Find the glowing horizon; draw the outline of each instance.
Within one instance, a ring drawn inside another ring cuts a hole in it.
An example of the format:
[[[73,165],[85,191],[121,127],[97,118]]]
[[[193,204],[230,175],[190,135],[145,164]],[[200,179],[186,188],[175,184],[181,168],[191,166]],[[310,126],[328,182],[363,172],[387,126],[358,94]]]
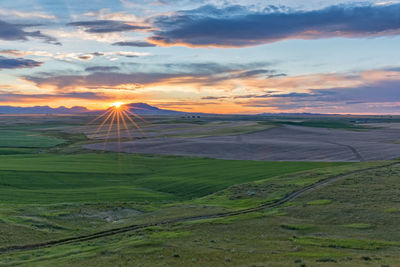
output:
[[[118,109],[119,108],[123,105],[125,104],[122,102],[115,102],[110,105],[110,106]]]

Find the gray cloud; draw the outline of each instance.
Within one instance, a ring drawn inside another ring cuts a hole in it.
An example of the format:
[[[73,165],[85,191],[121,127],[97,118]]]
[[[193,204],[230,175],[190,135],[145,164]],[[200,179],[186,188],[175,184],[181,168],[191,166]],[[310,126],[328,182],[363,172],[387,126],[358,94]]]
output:
[[[146,26],[134,25],[133,25],[127,22],[114,20],[96,20],[92,21],[80,21],[68,23],[67,25],[71,26],[80,27],[84,28],[86,32],[91,33],[104,33],[121,32],[128,31],[145,30],[150,28]]]
[[[117,46],[122,46],[139,47],[152,47],[156,46],[156,45],[143,41],[127,41],[125,42],[117,42],[112,44],[112,45]]]
[[[56,39],[48,35],[43,34],[39,31],[33,31],[29,32],[24,30],[24,28],[26,28],[35,26],[39,26],[41,25],[25,24],[13,24],[0,20],[0,39],[2,40],[13,41],[25,41],[29,39],[27,38],[33,38],[40,39],[48,43],[58,45],[62,45]]]
[[[0,91],[0,102],[26,101],[35,100],[47,100],[63,98],[68,99],[80,99],[101,100],[109,98],[100,93],[92,92],[72,92],[56,94],[33,94],[15,93]]]
[[[268,8],[263,11],[253,11],[241,6],[230,6],[223,8],[218,8],[208,5],[194,10],[182,11],[172,15],[159,16],[153,19],[153,23],[158,29],[148,41],[161,45],[171,45],[236,47],[258,45],[288,39],[313,39],[335,37],[359,37],[393,35],[400,33],[400,4],[388,4],[386,5],[347,5],[333,6],[318,10],[302,11],[275,9]]]
[[[163,82],[174,84],[179,84],[192,83],[204,86],[211,86],[227,80],[248,78],[255,77],[262,79],[272,78],[271,77],[284,75],[286,74],[277,74],[275,70],[265,69],[261,69],[262,66],[269,66],[271,63],[262,62],[258,62],[246,64],[221,64],[209,62],[203,63],[195,63],[191,64],[187,63],[156,64],[158,68],[148,72],[143,71],[144,67],[142,64],[127,64],[123,65],[128,72],[123,73],[117,71],[121,68],[113,66],[99,66],[89,67],[84,70],[92,73],[83,75],[73,74],[41,73],[25,76],[23,78],[34,83],[38,86],[50,85],[59,89],[68,88],[72,88],[78,86],[82,86],[95,89],[101,87],[107,87],[111,89],[129,84],[133,90],[132,86],[141,87],[145,85]],[[154,67],[151,63],[149,67]]]
[[[352,103],[350,102],[366,103],[381,102],[379,103],[388,102],[400,102],[400,80],[391,80],[387,81],[385,80],[374,83],[358,87],[340,88],[335,88],[324,90],[312,90],[312,94],[309,96],[316,101],[333,102],[345,102]]]
[[[231,98],[227,96],[205,96],[207,97],[203,97],[200,99],[205,100],[217,100]]]
[[[44,63],[33,60],[20,58],[8,58],[1,56],[0,57],[0,70],[3,69],[8,69],[27,68],[32,68],[41,66]]]
[[[148,73],[139,72],[131,73],[122,73],[110,72],[94,72],[88,75],[65,75],[25,76],[24,78],[40,87],[47,85],[54,86],[59,89],[68,88],[73,88],[78,86],[82,86],[88,88],[96,89],[100,87],[108,87],[112,89],[116,87],[127,85],[136,85],[136,87],[141,87],[144,85],[153,84],[161,82],[176,84],[196,83],[205,86],[211,86],[225,80],[234,79],[238,77],[243,78],[242,74],[237,75],[233,74],[224,76],[210,76],[207,74],[173,73],[152,72]],[[178,79],[170,80],[177,77]],[[178,78],[184,78],[181,80]]]
[[[268,62],[256,62],[244,64],[221,64],[213,62],[204,62],[202,63],[171,63],[163,64],[160,66],[169,72],[182,73],[190,73],[194,75],[198,74],[202,76],[205,74],[210,74],[214,75],[223,74],[227,74],[231,73],[230,77],[234,78],[247,77],[255,76],[268,73],[267,77],[274,74],[271,73],[275,73],[275,70],[265,69],[267,67],[271,67],[272,64]],[[284,73],[279,75],[285,75]]]
[[[231,99],[251,99],[270,98],[301,98],[314,97],[318,94],[310,93],[298,93],[294,92],[285,94],[278,94],[274,92],[276,91],[268,91],[263,94],[249,94],[245,95],[227,96],[210,96],[202,97],[202,99],[207,100]]]
[[[251,95],[242,98],[250,98],[236,103],[248,107],[271,107],[283,110],[287,110],[306,109],[313,112],[362,112],[367,113],[400,112],[400,108],[397,103],[400,102],[400,80],[391,80],[389,81],[384,80],[357,87],[322,89],[314,89],[307,93],[299,93],[275,94]]]
[[[120,70],[120,68],[116,66],[92,66],[94,67],[89,67],[85,68],[85,71],[92,72],[112,72]]]
[[[25,79],[34,83],[38,86],[49,85],[54,86],[59,89],[72,88],[80,86],[93,89],[96,89],[100,87],[107,87],[111,89],[128,84],[132,85],[136,85],[136,87],[141,87],[142,85],[155,83],[161,81],[171,78],[176,77],[176,74],[158,73],[127,73],[105,72],[95,72],[87,75],[61,75],[29,76],[24,76]]]

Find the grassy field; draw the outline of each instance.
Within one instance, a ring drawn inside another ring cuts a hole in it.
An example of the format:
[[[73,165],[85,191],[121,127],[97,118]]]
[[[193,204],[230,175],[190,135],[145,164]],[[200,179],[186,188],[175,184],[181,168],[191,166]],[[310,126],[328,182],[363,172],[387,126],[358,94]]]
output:
[[[97,229],[114,227],[108,223],[107,219],[121,223],[132,223],[132,218],[126,221],[120,219],[136,213],[153,209],[179,202],[196,202],[195,199],[217,192],[235,184],[268,179],[279,175],[332,166],[343,166],[343,163],[256,162],[248,161],[234,161],[194,158],[170,157],[149,157],[124,154],[101,153],[97,154],[63,155],[49,154],[15,155],[0,156],[0,199],[1,221],[4,225],[0,231],[5,239],[4,244],[19,244],[22,238],[23,242],[48,239],[52,237],[67,236],[77,232],[76,226],[83,232],[93,231],[92,226],[95,225]],[[31,231],[27,239],[13,235],[21,231],[21,227],[25,231]],[[157,215],[158,217],[179,215],[174,208],[168,213]],[[138,219],[133,215],[133,220]]]
[[[0,266],[216,266],[400,266],[400,229],[398,223],[400,219],[400,162],[397,166],[395,161],[385,161],[354,163],[330,162],[280,162],[221,160],[205,158],[123,154],[103,152],[93,153],[81,148],[81,144],[89,141],[80,131],[59,131],[67,124],[80,120],[74,117],[59,121],[51,119],[45,123],[12,125],[0,130],[0,135],[8,138],[7,147],[0,147],[0,249],[10,246],[32,244],[93,233],[127,226],[160,222],[169,219],[239,211],[280,200],[294,192],[331,179],[338,179],[333,182],[313,189],[297,198],[275,207],[262,209],[245,214],[220,218],[205,218],[149,227],[101,238],[45,248],[15,252],[9,251],[0,253]],[[212,134],[229,134],[243,129],[230,128],[222,133],[217,131]],[[329,123],[311,126],[336,128]],[[34,145],[22,145],[23,141]]]
[[[332,119],[318,120],[308,119],[310,120],[298,121],[279,121],[275,122],[278,124],[282,124],[300,126],[313,127],[322,128],[337,129],[358,130],[369,129],[365,126],[361,126],[348,121],[349,120],[336,120]]]
[[[26,200],[30,203],[57,203],[66,200],[70,202],[101,201],[140,201],[144,198],[138,192],[142,190],[151,201],[161,199],[181,200],[204,196],[223,189],[235,184],[264,179],[283,174],[324,167],[341,165],[344,163],[292,162],[267,162],[235,161],[208,159],[172,157],[147,157],[124,154],[101,153],[100,154],[60,155],[49,154],[0,156],[0,184],[2,185],[0,197],[1,201],[20,202]],[[85,194],[85,190],[92,192],[99,194]]]
[[[400,190],[398,179],[400,172],[400,166],[378,167],[384,163],[365,163],[359,164],[305,171],[276,177],[274,184],[278,186],[278,181],[282,181],[280,187],[286,187],[289,192],[294,189],[288,184],[289,180],[300,187],[313,182],[306,179],[311,176],[322,179],[351,171],[361,171],[361,173],[347,176],[341,180],[280,207],[233,217],[184,222],[170,225],[149,227],[139,231],[83,242],[23,252],[16,252],[0,256],[0,263],[5,264],[17,264],[21,263],[36,266],[52,266],[89,265],[108,266],[117,263],[123,265],[148,266],[156,263],[162,266],[202,266],[206,265],[221,266],[364,266],[368,264],[372,266],[397,266],[400,262],[398,255],[400,251],[400,230],[397,222],[400,217],[400,207],[397,200]],[[249,185],[257,185],[260,192],[271,187],[267,180],[253,182],[240,186],[230,187],[231,191],[248,191]],[[169,209],[167,204],[164,211],[156,210],[148,213],[154,218],[162,218],[162,213]],[[187,211],[176,203],[180,212]],[[231,198],[232,203],[242,199]],[[253,195],[247,195],[247,198],[258,198]],[[362,171],[372,167],[376,169]],[[203,197],[204,205],[207,201]],[[7,229],[4,225],[0,229]]]
[[[55,146],[63,143],[65,141],[59,138],[44,136],[36,132],[22,131],[5,130],[1,130],[0,133],[0,148],[8,147],[7,148],[11,147],[16,148],[46,148]]]

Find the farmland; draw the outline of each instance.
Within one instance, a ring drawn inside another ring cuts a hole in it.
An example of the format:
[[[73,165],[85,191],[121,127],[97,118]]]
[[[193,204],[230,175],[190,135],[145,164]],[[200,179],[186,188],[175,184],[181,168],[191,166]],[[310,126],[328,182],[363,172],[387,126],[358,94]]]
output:
[[[77,117],[36,117],[32,120],[0,118],[2,126],[0,134],[9,140],[0,147],[0,265],[58,266],[83,265],[109,266],[113,264],[143,266],[155,265],[198,266],[210,265],[229,266],[325,266],[335,265],[362,266],[366,264],[395,266],[399,264],[398,257],[400,242],[398,223],[400,208],[398,204],[400,166],[394,155],[390,160],[383,154],[381,160],[334,160],[297,161],[231,160],[206,157],[167,155],[160,153],[119,153],[110,151],[101,138],[92,131],[99,126],[89,124],[92,118]],[[345,133],[351,140],[357,134],[368,137],[380,131],[382,135],[375,138],[377,148],[397,138],[394,124],[357,125],[346,128],[325,128],[333,123],[307,126],[287,124],[271,119],[264,121],[239,118],[207,118],[198,123],[189,123],[178,118],[149,118],[150,123],[141,125],[147,136],[133,141],[122,139],[120,144],[122,152],[128,143],[155,142],[162,135],[166,141],[178,138],[191,141],[200,138],[229,138],[238,143],[251,138],[261,140],[273,136],[274,131],[299,127],[309,134],[324,130],[328,139],[330,131],[336,131],[336,138],[344,138]],[[108,142],[117,142],[115,129],[111,130]],[[91,150],[90,146],[103,145],[103,150]],[[185,131],[173,132],[175,127],[185,127]],[[358,151],[364,158],[369,156],[357,146]],[[208,147],[204,147],[196,152],[201,156]],[[393,156],[398,146],[391,143]],[[239,147],[236,156],[244,152]],[[313,136],[298,138],[311,140]]]

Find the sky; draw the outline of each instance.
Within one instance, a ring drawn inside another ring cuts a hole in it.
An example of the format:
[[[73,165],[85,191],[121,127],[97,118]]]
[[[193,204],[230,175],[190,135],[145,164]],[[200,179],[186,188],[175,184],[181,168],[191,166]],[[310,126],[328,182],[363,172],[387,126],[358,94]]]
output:
[[[335,0],[157,0],[14,0],[0,2],[0,105],[25,106],[47,105],[52,107],[65,106],[84,106],[90,109],[103,109],[118,101],[125,103],[144,102],[161,108],[192,112],[255,114],[280,112],[285,113],[301,112],[347,114],[400,114],[400,1],[373,0],[358,2]]]

